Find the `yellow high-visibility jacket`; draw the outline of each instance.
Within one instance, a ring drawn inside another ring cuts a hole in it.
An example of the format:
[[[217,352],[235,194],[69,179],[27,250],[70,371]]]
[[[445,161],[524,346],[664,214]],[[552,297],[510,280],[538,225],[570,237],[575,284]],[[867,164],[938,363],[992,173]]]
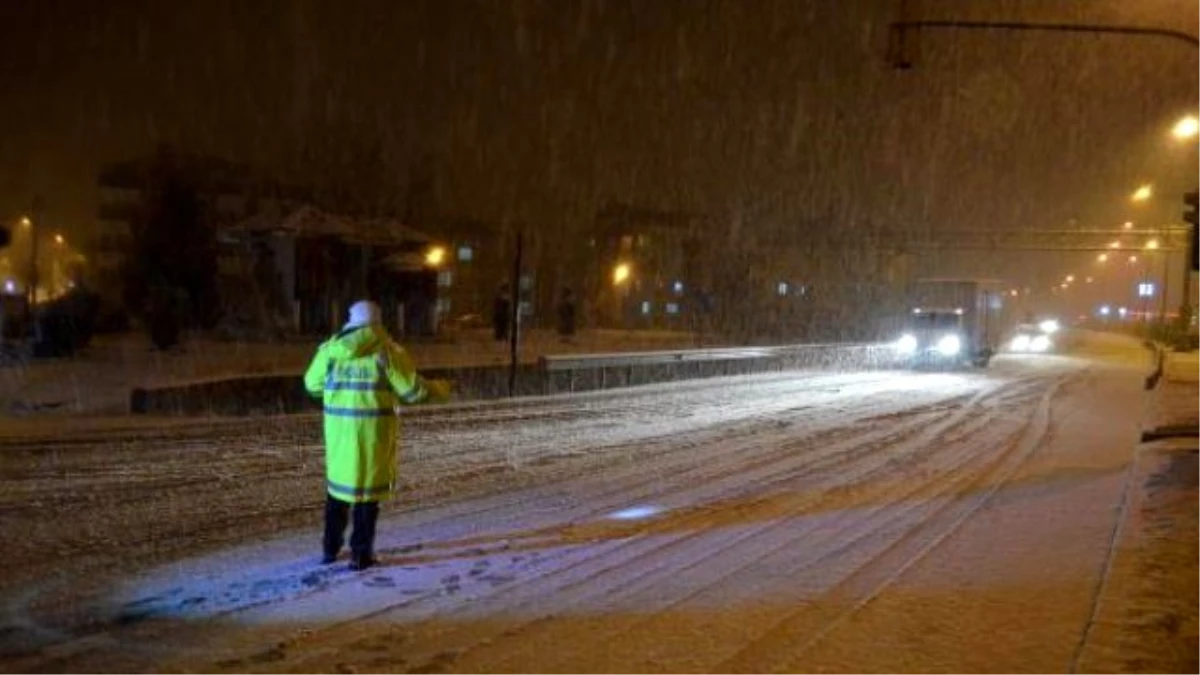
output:
[[[415,404],[431,399],[430,387],[417,372],[406,351],[389,337],[381,326],[367,325],[343,331],[320,345],[303,378],[308,394],[322,398],[327,490],[332,497],[351,503],[379,501],[390,497],[396,486],[396,459],[399,421],[395,413],[395,406]],[[444,398],[446,393],[440,382],[434,382],[433,398]]]

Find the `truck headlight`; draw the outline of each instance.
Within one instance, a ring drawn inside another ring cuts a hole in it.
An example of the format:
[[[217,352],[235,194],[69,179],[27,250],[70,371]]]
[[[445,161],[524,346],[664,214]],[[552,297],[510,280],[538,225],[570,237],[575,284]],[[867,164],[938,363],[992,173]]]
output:
[[[1044,352],[1049,350],[1051,346],[1051,342],[1049,337],[1045,335],[1040,335],[1033,338],[1029,346],[1030,350],[1036,352]]]
[[[1031,338],[1027,335],[1018,335],[1013,338],[1010,344],[1010,350],[1014,352],[1023,352],[1029,350],[1031,345]]]
[[[894,343],[894,347],[898,353],[907,355],[916,351],[918,347],[918,342],[915,336],[911,334],[904,334]]]
[[[952,356],[958,354],[961,349],[961,339],[956,335],[947,335],[940,339],[936,346],[937,351],[944,356]]]

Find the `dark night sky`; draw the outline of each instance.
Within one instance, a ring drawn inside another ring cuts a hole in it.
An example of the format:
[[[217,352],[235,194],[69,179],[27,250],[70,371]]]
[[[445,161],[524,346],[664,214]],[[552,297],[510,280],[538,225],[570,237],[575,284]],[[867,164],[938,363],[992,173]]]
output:
[[[0,125],[0,214],[21,214],[34,193],[46,195],[47,219],[78,237],[94,228],[95,171],[102,162],[136,157],[162,142],[260,165],[289,176],[318,177],[346,164],[344,147],[378,144],[384,155],[383,183],[403,192],[409,170],[425,155],[433,159],[442,210],[488,218],[503,216],[544,224],[583,222],[605,200],[731,215],[755,227],[782,228],[801,220],[942,227],[1047,227],[1071,218],[1107,224],[1128,218],[1125,196],[1138,182],[1154,181],[1166,195],[1196,182],[1195,149],[1171,143],[1166,131],[1179,116],[1197,110],[1197,51],[1182,43],[1122,37],[941,32],[923,37],[916,71],[894,72],[883,61],[887,22],[897,17],[894,0],[727,0],[551,0],[323,2],[314,1],[103,2],[42,0],[4,3],[0,20]],[[1116,22],[1197,31],[1196,0],[960,0],[922,3],[921,18]],[[1156,207],[1167,218],[1179,211],[1173,195]]]

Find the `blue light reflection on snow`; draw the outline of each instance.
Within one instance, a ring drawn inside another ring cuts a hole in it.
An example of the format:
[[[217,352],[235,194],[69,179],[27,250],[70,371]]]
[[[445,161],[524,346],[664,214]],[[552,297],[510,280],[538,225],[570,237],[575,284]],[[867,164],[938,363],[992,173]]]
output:
[[[629,520],[639,519],[648,517],[658,513],[662,510],[657,507],[651,506],[638,506],[625,509],[611,513],[607,517],[612,519]]]

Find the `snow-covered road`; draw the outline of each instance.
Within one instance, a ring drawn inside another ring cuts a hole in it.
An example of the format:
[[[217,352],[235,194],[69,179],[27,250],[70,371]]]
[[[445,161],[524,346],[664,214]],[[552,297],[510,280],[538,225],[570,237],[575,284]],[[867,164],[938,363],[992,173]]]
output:
[[[987,372],[959,373],[792,373],[726,378],[570,396],[415,409],[405,414],[401,499],[384,507],[378,545],[382,566],[360,573],[318,567],[322,453],[316,417],[174,422],[164,427],[129,421],[0,437],[0,525],[5,533],[0,661],[8,671],[169,671],[602,672],[847,670],[1060,671],[1076,666],[1109,556],[1142,415],[1141,367],[1049,356],[998,358]]]

